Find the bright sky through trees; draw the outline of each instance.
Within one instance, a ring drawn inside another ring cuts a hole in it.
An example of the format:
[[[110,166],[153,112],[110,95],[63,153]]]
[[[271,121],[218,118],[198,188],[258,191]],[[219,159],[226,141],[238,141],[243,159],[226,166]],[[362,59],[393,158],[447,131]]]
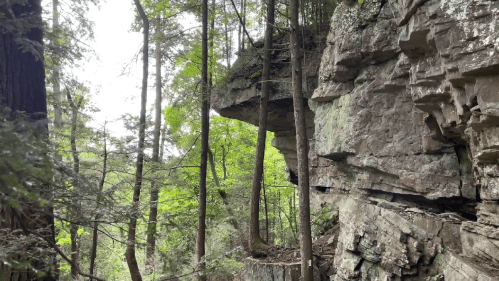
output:
[[[91,5],[88,18],[94,22],[94,41],[86,42],[95,52],[98,57],[93,56],[79,68],[72,70],[74,75],[89,86],[93,104],[101,111],[93,114],[92,127],[101,127],[106,120],[112,124],[108,129],[111,134],[117,136],[125,134],[123,123],[119,119],[123,114],[128,113],[137,116],[139,112],[141,76],[141,61],[140,52],[142,45],[142,33],[130,31],[135,16],[133,1],[108,0],[100,2],[99,7]],[[148,110],[154,102],[154,91],[148,91]],[[49,0],[44,0],[42,5],[49,7],[53,3]]]

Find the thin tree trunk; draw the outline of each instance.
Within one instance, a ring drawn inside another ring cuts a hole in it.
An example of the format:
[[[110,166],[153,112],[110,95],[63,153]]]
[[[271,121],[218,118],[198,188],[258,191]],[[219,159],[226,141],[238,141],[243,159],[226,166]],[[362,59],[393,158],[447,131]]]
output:
[[[67,98],[69,103],[72,110],[71,120],[71,124],[70,141],[73,159],[73,169],[77,177],[78,176],[80,168],[79,151],[78,153],[76,142],[76,137],[77,123],[78,113],[82,103],[83,97],[79,98],[76,105],[68,89],[67,92]],[[78,226],[72,222],[70,224],[71,250],[71,274],[73,279],[76,279],[78,275],[79,259],[78,230]],[[73,183],[73,188],[76,189],[78,188],[78,178]],[[75,220],[76,214],[72,209],[71,214],[72,220]],[[75,206],[79,203],[77,200],[73,200],[73,205]]]
[[[278,213],[280,225],[280,236],[283,241],[285,241],[284,234],[283,235],[284,229],[282,217],[281,210],[281,194],[279,190],[278,197]]]
[[[242,24],[244,28],[246,25],[246,0],[243,0],[241,10],[242,15],[243,19]],[[241,48],[244,52],[245,48],[245,37],[243,36],[242,35]]]
[[[198,280],[203,281],[207,280],[204,272],[205,244],[206,216],[206,185],[207,163],[209,128],[209,104],[208,81],[208,0],[203,0],[202,3],[202,97],[201,142],[200,176],[199,179],[199,212],[197,233],[196,240],[196,252],[198,264],[201,271]]]
[[[306,131],[304,99],[302,89],[302,76],[301,59],[298,36],[300,31],[298,22],[299,14],[299,0],[291,0],[291,36],[292,74],[293,102],[297,144],[298,172],[298,182],[299,198],[300,202],[299,206],[300,222],[300,242],[301,264],[301,276],[303,281],[312,281],[313,279],[311,230],[310,219],[309,182],[308,157],[308,141]]]
[[[159,158],[160,162],[163,162],[164,152],[165,149],[164,149],[166,138],[166,127],[167,127],[166,123],[164,123],[161,132],[161,138],[160,151]]]
[[[298,227],[299,228],[297,219],[297,215],[296,198],[296,189],[294,189],[293,193],[293,197],[292,199],[293,203],[293,207],[292,212],[293,210],[292,217],[294,221],[294,227],[295,225],[294,231],[295,235],[294,236],[296,239],[296,235],[300,232],[299,231]]]
[[[61,99],[60,80],[60,54],[54,51],[53,60],[54,65],[53,74],[53,85],[54,107],[54,126],[58,129],[60,129],[62,125]],[[58,13],[59,0],[53,0],[52,2],[53,30],[55,38],[59,38],[60,27],[59,24],[59,11]],[[51,42],[55,45],[54,46],[60,43],[55,42]],[[58,39],[53,39],[55,41]]]
[[[139,125],[139,137],[134,189],[127,241],[127,247],[125,255],[131,276],[132,281],[141,281],[142,279],[136,258],[135,250],[136,238],[136,233],[137,219],[139,215],[139,208],[140,195],[143,178],[144,147],[145,139],[147,92],[148,66],[148,60],[149,56],[148,52],[149,48],[149,21],[139,1],[140,0],[133,0],[143,22],[144,43],[143,48],[143,72],[141,98],[141,107]]]
[[[159,38],[161,27],[160,23],[161,21],[160,16],[158,16],[156,26],[155,58],[156,64],[156,90],[155,113],[155,122],[154,129],[152,162],[159,166],[160,162],[159,157],[161,126],[162,110],[161,103],[162,105],[161,60],[161,46]],[[146,270],[150,274],[152,269],[154,273],[154,258],[156,239],[159,192],[159,185],[157,181],[153,181],[151,184],[150,205],[150,209],[147,234]]]
[[[214,157],[211,149],[209,147],[208,149],[208,158],[212,174],[212,176],[216,186],[219,188],[221,187],[218,175],[217,174],[215,165],[214,161]]]
[[[227,24],[228,19],[226,9],[226,1],[224,0],[223,3],[223,10],[225,19],[224,20],[225,38],[225,45],[227,64],[227,69],[230,69],[231,67],[231,55],[230,57],[231,50],[229,42],[228,27],[228,22]]]
[[[263,195],[265,212],[266,226],[266,241],[265,241],[268,245],[269,241],[269,224],[268,211],[267,200],[265,184],[264,176],[262,176],[262,183]]]
[[[260,107],[259,124],[255,169],[252,184],[252,190],[250,202],[250,209],[249,246],[251,254],[255,257],[261,255],[261,250],[266,247],[260,236],[259,229],[259,204],[263,172],[267,125],[268,103],[270,88],[269,79],[270,81],[271,60],[272,38],[274,19],[274,0],[269,0],[267,14],[267,24],[265,36],[265,49],[263,70],[262,87],[260,102]]]
[[[213,154],[210,148],[208,148],[208,158],[213,178],[219,194],[226,209],[226,210],[230,217],[230,221],[233,226],[236,230],[239,230],[239,226],[236,219],[234,217],[234,213],[230,204],[228,200],[227,195],[225,191],[221,189],[219,178],[216,172],[216,168],[215,166]]]
[[[227,178],[227,174],[226,159],[226,154],[225,145],[223,145],[222,148],[222,160],[223,176],[223,177],[224,182]]]
[[[243,22],[241,19],[239,22],[238,39],[238,51],[240,52],[244,48],[242,43],[244,39],[244,36],[242,32],[243,26]],[[242,12],[243,8],[243,1],[245,0],[240,0],[240,9]],[[235,6],[234,4],[234,9],[236,10]],[[230,0],[232,1],[234,0]]]
[[[290,229],[293,235],[294,239],[293,243],[295,243],[297,241],[298,229],[298,225],[296,215],[295,207],[294,192],[293,194],[293,198],[289,198],[289,211],[290,209],[289,217]]]
[[[97,194],[96,205],[95,209],[96,213],[94,219],[93,228],[92,243],[90,257],[90,275],[94,274],[95,265],[95,261],[97,253],[98,228],[98,219],[100,218],[98,210],[100,203],[102,199],[102,194],[106,176],[107,174],[107,160],[108,156],[107,149],[106,123],[105,121],[104,128],[104,146],[103,157],[104,155],[103,164],[102,175],[100,179],[98,189],[99,187],[99,193]],[[90,280],[93,281],[92,277]]]

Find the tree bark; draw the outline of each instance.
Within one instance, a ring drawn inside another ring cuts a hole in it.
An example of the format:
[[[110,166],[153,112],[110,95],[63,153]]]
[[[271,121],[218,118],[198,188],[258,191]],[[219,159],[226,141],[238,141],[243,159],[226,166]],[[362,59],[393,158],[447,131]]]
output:
[[[161,132],[161,140],[160,149],[159,158],[160,162],[163,162],[164,150],[165,150],[164,147],[166,139],[166,123],[164,123]]]
[[[214,157],[212,152],[210,148],[208,148],[208,158],[212,174],[212,176],[216,186],[219,188],[221,187],[219,178],[216,172],[216,169],[214,161]]]
[[[227,193],[223,190],[221,188],[220,181],[216,171],[213,154],[210,148],[208,148],[208,158],[213,178],[219,194],[226,209],[226,210],[230,217],[230,221],[233,226],[236,230],[239,230],[239,225],[234,217],[234,213],[230,204],[227,197]]]
[[[244,29],[246,26],[246,0],[242,0],[241,12],[243,19],[242,24]],[[242,35],[241,48],[241,50],[245,51],[245,39],[244,35]]]
[[[265,247],[265,244],[260,236],[259,227],[259,203],[263,173],[265,149],[267,126],[268,103],[270,88],[271,55],[274,18],[274,0],[269,0],[267,11],[267,23],[264,46],[265,50],[263,67],[262,88],[260,100],[260,105],[259,124],[257,145],[255,169],[252,184],[252,191],[250,201],[250,209],[249,246],[251,254],[255,257],[259,256]]]
[[[264,176],[262,179],[262,184],[263,194],[265,213],[266,231],[266,238],[265,243],[269,244],[269,224],[268,209],[266,191]]]
[[[53,84],[54,106],[54,126],[59,129],[61,128],[62,124],[61,100],[60,79],[60,58],[58,53],[54,52],[53,59],[54,66],[53,75]],[[53,11],[52,9],[53,17],[53,30],[55,38],[58,38],[60,30],[59,21],[59,11],[58,13],[59,0],[52,0]],[[55,45],[59,43],[56,42],[51,42]]]
[[[155,113],[155,122],[154,129],[152,162],[158,165],[160,164],[159,155],[161,127],[162,110],[161,105],[162,101],[161,64],[161,46],[159,36],[161,28],[159,15],[157,18],[155,50],[156,72],[156,90]],[[147,238],[146,269],[149,274],[152,269],[154,272],[154,258],[156,239],[159,192],[159,186],[158,181],[153,181],[151,184],[150,205],[150,209],[147,234]]]
[[[95,214],[93,228],[92,243],[90,257],[90,275],[94,274],[95,265],[95,261],[97,253],[98,228],[98,222],[97,222],[100,217],[98,213],[98,209],[100,205],[102,198],[102,194],[106,176],[107,174],[107,160],[108,158],[107,147],[106,126],[106,122],[104,125],[104,146],[103,157],[104,155],[103,164],[102,175],[99,182],[99,192],[96,199],[96,205],[95,209],[97,213]],[[93,281],[92,277],[90,280]]]
[[[71,148],[73,159],[73,169],[77,177],[79,174],[80,166],[79,153],[77,149],[76,140],[76,136],[78,116],[79,110],[83,101],[83,97],[79,98],[76,105],[71,95],[68,88],[67,93],[67,98],[72,112],[71,117],[71,123],[70,140]],[[79,261],[79,257],[78,232],[78,227],[73,221],[70,224],[71,250],[71,274],[73,279],[76,279],[78,275]],[[73,188],[78,190],[78,177],[73,182]],[[76,220],[76,213],[73,208],[71,212],[71,216],[72,220]],[[73,199],[73,207],[74,209],[78,203],[78,201]]]
[[[238,52],[241,52],[242,48],[243,50],[242,43],[242,39],[244,36],[242,32],[243,25],[243,21],[241,19],[239,22],[238,39]],[[243,1],[245,0],[240,0],[240,9],[242,12],[243,8]],[[235,6],[233,2],[234,7],[235,9]],[[234,0],[230,0],[232,1]],[[237,10],[236,8],[235,10]]]
[[[46,118],[47,108],[45,86],[45,75],[43,61],[43,49],[35,47],[36,53],[22,51],[15,39],[21,38],[28,39],[39,44],[43,44],[42,37],[43,37],[40,0],[29,0],[25,5],[17,4],[12,5],[8,4],[0,6],[0,14],[10,15],[9,7],[14,18],[20,20],[28,14],[32,14],[34,27],[22,34],[20,30],[7,30],[0,26],[0,106],[10,108],[13,112],[22,111],[29,115],[33,125],[33,129],[42,131],[41,138],[45,138],[47,134]],[[54,245],[55,239],[53,212],[51,207],[40,208],[36,202],[27,200],[22,212],[17,208],[13,208],[6,204],[0,207],[0,228],[6,229],[10,231],[23,230],[23,235],[27,235],[31,232],[37,232],[47,241]],[[54,256],[53,262],[49,264],[34,261],[30,264],[36,269],[49,274],[49,276],[40,278],[35,272],[23,269],[15,270],[0,262],[0,279],[16,281],[33,280],[53,280],[57,278],[55,271],[56,261]],[[50,200],[49,186],[37,186],[44,192],[39,196]],[[34,210],[35,209],[43,209],[42,213]],[[35,208],[26,208],[31,206]]]
[[[300,242],[301,264],[301,277],[303,281],[312,281],[313,279],[311,230],[310,219],[309,182],[308,157],[308,141],[306,131],[304,99],[302,89],[302,75],[301,58],[299,44],[299,36],[300,28],[298,23],[299,15],[299,0],[291,0],[290,6],[291,10],[291,37],[292,75],[293,102],[297,144],[298,172],[299,207],[300,221]]]
[[[140,0],[134,0],[136,7],[143,22],[144,43],[143,48],[143,72],[141,98],[141,107],[139,125],[139,135],[137,159],[132,207],[130,217],[129,228],[127,240],[127,249],[125,255],[131,276],[132,281],[141,281],[142,279],[136,258],[135,250],[136,238],[136,233],[137,219],[139,215],[139,208],[140,195],[143,178],[144,147],[145,139],[146,114],[147,94],[148,65],[149,33],[149,21],[139,1]]]
[[[223,3],[223,10],[225,19],[224,20],[225,38],[225,47],[227,63],[227,69],[230,69],[231,67],[231,55],[230,57],[231,50],[229,42],[228,21],[227,23],[228,19],[226,9],[226,1],[224,0]]]
[[[107,122],[104,122],[104,157],[102,165],[102,173],[101,177],[99,181],[99,193],[97,194],[97,198],[95,204],[95,209],[96,213],[94,217],[94,223],[92,237],[92,245],[90,249],[90,275],[94,275],[95,263],[95,259],[97,256],[97,240],[99,237],[99,223],[97,222],[100,217],[98,211],[102,197],[102,192],[104,189],[104,184],[106,180],[107,170],[107,143],[106,128]],[[94,279],[90,278],[90,281]]]
[[[227,175],[226,158],[226,152],[225,145],[222,145],[222,161],[223,175],[223,179],[225,180],[227,179]]]
[[[203,0],[202,3],[202,101],[201,134],[201,155],[200,164],[199,187],[199,212],[197,233],[196,240],[196,253],[198,265],[201,272],[197,280],[203,281],[207,280],[204,272],[205,264],[205,241],[206,219],[206,186],[207,164],[209,129],[209,104],[208,81],[208,4],[208,0]]]

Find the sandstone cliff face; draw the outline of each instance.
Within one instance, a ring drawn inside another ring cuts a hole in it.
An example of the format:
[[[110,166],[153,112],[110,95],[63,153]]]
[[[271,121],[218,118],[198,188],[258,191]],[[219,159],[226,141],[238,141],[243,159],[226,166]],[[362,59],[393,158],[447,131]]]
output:
[[[309,99],[310,114],[311,166],[311,183],[315,189],[314,202],[332,201],[337,203],[340,216],[340,232],[334,262],[335,272],[329,278],[334,280],[499,280],[499,0],[365,0],[363,4],[351,7],[341,4],[334,13],[318,73],[309,70],[308,78],[318,77],[318,86]],[[294,151],[292,110],[291,105],[282,105],[280,114],[271,130],[278,132],[274,144],[284,152],[291,172],[296,168]],[[240,107],[252,108],[253,122],[257,120],[255,104],[251,107],[248,98],[217,107],[222,115],[251,119],[238,114]],[[282,92],[274,101],[290,99],[290,94]],[[237,95],[242,90],[232,88],[232,93]],[[256,88],[251,98],[255,99],[259,94]]]

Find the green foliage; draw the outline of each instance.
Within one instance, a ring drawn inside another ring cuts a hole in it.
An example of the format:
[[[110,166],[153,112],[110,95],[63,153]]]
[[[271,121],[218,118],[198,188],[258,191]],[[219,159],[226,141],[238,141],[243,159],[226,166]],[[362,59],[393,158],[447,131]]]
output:
[[[49,189],[48,185],[54,174],[54,166],[48,154],[49,148],[46,136],[46,131],[43,121],[35,123],[22,113],[12,113],[9,109],[0,107],[0,143],[3,147],[0,151],[0,207],[1,213],[9,215],[0,217],[0,273],[9,270],[31,271],[43,274],[52,270],[53,263],[51,262],[53,251],[42,237],[48,231],[46,217],[30,217],[29,226],[23,222],[19,225],[18,221],[28,216],[34,210],[42,208],[50,202]],[[38,268],[34,269],[33,264],[38,264]],[[23,229],[31,232],[26,233]]]
[[[321,235],[325,232],[333,227],[337,223],[338,219],[339,212],[337,207],[335,207],[334,203],[325,203],[322,207],[314,216],[312,220],[313,235],[316,236]]]
[[[176,75],[168,77],[165,96],[168,104],[163,111],[166,129],[165,142],[165,155],[161,164],[152,164],[147,154],[144,169],[143,190],[137,212],[132,214],[131,202],[135,171],[137,117],[129,115],[123,118],[131,135],[120,139],[111,137],[101,128],[90,128],[89,123],[92,111],[90,89],[65,73],[60,89],[70,92],[74,99],[82,99],[82,106],[77,113],[75,141],[80,161],[79,173],[73,172],[74,157],[70,140],[72,110],[66,99],[61,97],[58,105],[54,93],[54,69],[59,65],[63,74],[65,66],[77,66],[86,51],[78,42],[92,37],[92,23],[78,17],[82,30],[71,30],[69,22],[61,19],[61,27],[57,30],[47,24],[47,50],[46,55],[49,104],[49,117],[53,118],[53,109],[59,106],[62,110],[63,125],[59,128],[50,127],[50,143],[46,139],[18,133],[19,123],[8,120],[0,123],[0,143],[6,144],[0,152],[0,192],[4,199],[0,203],[12,207],[22,207],[22,198],[33,200],[42,206],[52,206],[55,211],[56,242],[60,250],[69,257],[71,250],[70,221],[78,226],[77,234],[81,269],[87,273],[94,222],[98,222],[97,276],[106,280],[128,280],[129,276],[127,265],[123,258],[126,245],[127,224],[131,215],[138,216],[137,235],[137,260],[142,266],[145,262],[145,237],[147,226],[151,183],[159,183],[157,247],[153,274],[144,274],[144,280],[156,280],[160,278],[192,272],[197,222],[199,172],[200,91],[201,43],[198,28],[191,34],[179,35],[181,26],[175,14],[187,9],[198,17],[199,4],[194,1],[176,2],[169,0],[141,0],[150,19],[152,40],[160,42],[162,63],[175,62],[167,67]],[[254,168],[257,128],[250,124],[222,117],[212,112],[210,126],[210,147],[214,160],[214,171],[208,170],[207,251],[205,264],[211,277],[226,280],[242,267],[241,259],[245,256],[241,245],[249,217],[249,201],[252,176]],[[262,236],[266,237],[264,217],[269,217],[269,243],[291,245],[296,244],[298,233],[296,188],[284,178],[286,166],[282,155],[270,145],[273,134],[269,133],[267,137],[264,178],[266,204],[261,204]],[[237,28],[237,20],[232,10],[225,12],[218,4],[209,15],[215,22],[215,30],[209,31],[213,45],[209,53],[209,69],[214,86],[223,83],[226,75],[226,65],[220,59],[225,55],[224,32],[220,27],[227,23],[229,33]],[[247,26],[256,28],[263,23],[264,9],[258,2],[248,1],[246,15]],[[61,279],[70,279],[70,265],[61,260],[60,265]],[[24,244],[14,244],[4,256],[0,251],[0,261],[8,259],[8,253],[18,253]],[[49,184],[53,191],[48,197],[33,186],[42,186]],[[107,145],[107,172],[103,169],[104,145]],[[153,121],[148,120],[146,141],[151,139],[150,125]],[[85,1],[76,1],[75,11],[80,11]],[[105,172],[106,177],[101,191],[98,186]],[[220,185],[215,184],[215,173]],[[145,152],[150,153],[149,142]],[[30,155],[37,155],[35,162]],[[281,15],[281,23],[287,22]],[[235,229],[234,220],[240,226]],[[139,28],[139,20],[134,27]],[[258,70],[252,77],[260,74]],[[157,17],[161,18],[159,26]]]

